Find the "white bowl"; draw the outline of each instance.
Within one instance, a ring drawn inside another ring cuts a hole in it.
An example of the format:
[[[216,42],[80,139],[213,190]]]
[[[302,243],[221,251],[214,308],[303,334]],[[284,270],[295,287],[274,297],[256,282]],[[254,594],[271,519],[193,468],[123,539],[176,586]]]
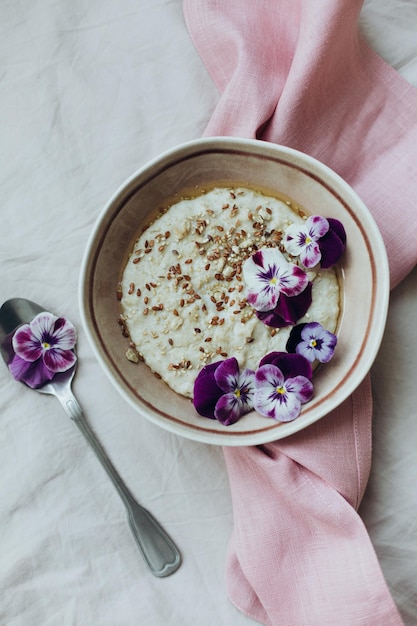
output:
[[[217,137],[193,141],[166,152],[139,170],[124,183],[110,200],[97,221],[88,243],[81,271],[80,302],[83,324],[94,352],[101,366],[122,397],[143,416],[167,430],[191,439],[212,444],[237,446],[261,444],[291,435],[321,418],[343,402],[358,386],[370,369],[379,348],[385,326],[389,296],[389,277],[387,257],[382,237],[368,209],[349,185],[330,169],[312,157],[288,148],[260,141],[226,137]],[[347,247],[341,263],[342,310],[338,327],[338,343],[335,356],[330,363],[318,369],[314,376],[314,395],[311,401],[303,406],[300,416],[292,422],[281,424],[252,412],[246,415],[234,425],[226,427],[216,421],[198,416],[190,400],[175,393],[143,363],[133,364],[126,359],[127,341],[122,337],[118,320],[121,310],[116,295],[116,288],[134,243],[142,230],[168,200],[180,196],[184,190],[212,185],[252,185],[288,196],[309,212],[309,207],[320,207],[320,214],[341,220],[347,233]]]

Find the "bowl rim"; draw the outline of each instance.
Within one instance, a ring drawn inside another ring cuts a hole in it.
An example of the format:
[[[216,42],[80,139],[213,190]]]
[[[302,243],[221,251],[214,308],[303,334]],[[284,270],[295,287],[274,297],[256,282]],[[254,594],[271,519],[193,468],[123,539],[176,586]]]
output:
[[[311,425],[342,404],[358,387],[365,378],[377,355],[384,332],[388,313],[390,285],[388,259],[384,242],[376,222],[370,211],[352,187],[337,173],[318,159],[296,149],[255,139],[216,136],[191,140],[168,149],[147,162],[132,173],[125,181],[121,183],[104,206],[96,219],[85,248],[80,270],[78,298],[82,324],[95,357],[105,374],[121,395],[133,408],[146,418],[164,429],[192,440],[217,445],[235,446],[258,445],[287,437]],[[374,315],[372,327],[368,326],[372,341],[367,338],[366,350],[362,352],[354,369],[354,376],[350,375],[344,380],[338,393],[333,395],[333,399],[320,410],[308,412],[300,422],[298,417],[284,429],[275,422],[271,428],[250,432],[223,435],[221,431],[211,431],[207,429],[190,429],[187,425],[176,420],[170,422],[155,415],[144,407],[139,406],[114,375],[111,366],[96,343],[96,334],[92,328],[91,315],[88,304],[88,278],[92,258],[96,253],[96,240],[112,209],[117,201],[126,194],[126,190],[139,178],[165,162],[169,162],[191,152],[218,148],[234,149],[238,148],[254,153],[260,152],[299,162],[309,173],[316,172],[321,182],[325,182],[337,196],[341,196],[343,204],[347,204],[346,198],[354,201],[355,206],[360,207],[361,215],[356,218],[362,224],[365,217],[364,233],[372,232],[372,248],[378,261],[375,271],[376,282],[373,286],[375,300],[379,303],[374,308]]]

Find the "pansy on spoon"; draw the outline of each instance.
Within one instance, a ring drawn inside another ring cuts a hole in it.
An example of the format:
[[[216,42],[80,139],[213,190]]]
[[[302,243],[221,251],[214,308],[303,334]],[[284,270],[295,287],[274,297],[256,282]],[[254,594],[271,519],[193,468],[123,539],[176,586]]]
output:
[[[277,328],[293,325],[286,346],[286,352],[271,352],[261,359],[256,370],[246,368],[241,373],[237,359],[233,357],[206,365],[195,379],[193,401],[196,411],[202,416],[218,420],[226,426],[233,424],[245,414],[254,409],[260,414],[280,422],[289,422],[298,417],[302,406],[313,397],[313,364],[317,362],[326,363],[332,358],[337,342],[337,336],[324,328],[318,322],[296,323],[307,313],[312,301],[312,285],[304,269],[310,269],[318,265],[325,270],[336,264],[344,253],[346,245],[346,234],[342,223],[338,220],[315,215],[308,217],[303,225],[293,224],[286,229],[281,243],[282,249],[277,246],[258,249],[243,263],[243,276],[247,287],[246,300],[255,309],[258,319],[268,326]]]
[[[158,577],[165,577],[177,570],[181,562],[180,554],[171,539],[149,512],[136,502],[127,488],[96,438],[71,390],[71,383],[75,373],[77,357],[75,353],[76,337],[76,330],[70,321],[62,317],[57,317],[31,301],[21,298],[15,298],[5,302],[0,309],[0,335],[1,353],[13,377],[39,392],[55,395],[61,403],[67,414],[75,423],[85,437],[112,481],[126,508],[128,515],[128,521],[134,537],[151,572]]]

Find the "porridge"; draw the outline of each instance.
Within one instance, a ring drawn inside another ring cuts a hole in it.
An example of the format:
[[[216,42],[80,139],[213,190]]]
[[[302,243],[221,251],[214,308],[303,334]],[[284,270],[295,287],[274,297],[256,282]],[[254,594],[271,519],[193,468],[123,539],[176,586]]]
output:
[[[233,356],[237,358],[240,367],[256,368],[262,357],[270,351],[284,351],[292,327],[272,328],[260,322],[245,296],[246,287],[242,276],[242,264],[256,249],[281,246],[282,233],[290,224],[304,224],[306,217],[292,202],[265,195],[248,188],[218,188],[194,197],[181,199],[159,216],[138,238],[124,270],[119,289],[122,310],[121,323],[132,341],[127,356],[132,360],[141,359],[177,393],[192,398],[194,381],[199,371],[207,364]],[[312,303],[307,313],[299,322],[316,321],[331,332],[335,332],[339,315],[339,285],[336,271],[332,269],[321,270],[319,266],[305,272],[312,284]]]

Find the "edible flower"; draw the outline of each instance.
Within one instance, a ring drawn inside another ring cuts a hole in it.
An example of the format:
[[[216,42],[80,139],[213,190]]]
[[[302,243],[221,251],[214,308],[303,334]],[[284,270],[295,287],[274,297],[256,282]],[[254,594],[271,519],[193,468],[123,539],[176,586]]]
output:
[[[283,244],[287,252],[293,256],[300,258],[300,261],[304,267],[311,268],[320,263],[323,269],[327,269],[336,263],[340,258],[345,250],[346,242],[346,233],[342,224],[339,220],[332,218],[326,218],[316,215],[308,218],[303,225],[292,224],[286,229],[283,240]]]
[[[49,381],[57,374],[68,370],[76,363],[76,357],[74,350],[76,339],[76,330],[70,321],[62,317],[58,317],[48,312],[41,312],[29,324],[25,324],[16,330],[12,338],[12,348],[14,355],[9,367],[11,373],[16,380],[26,383],[29,387],[37,388]]]
[[[290,335],[286,344],[286,348],[289,353],[296,353],[305,357],[308,361],[312,363],[316,360],[322,363],[327,363],[333,356],[337,341],[337,336],[324,328],[319,322],[312,322],[311,323],[299,324],[291,329]]]
[[[291,355],[280,352],[273,352],[263,358],[255,374],[255,391],[253,399],[253,406],[261,415],[272,418],[280,422],[289,422],[298,417],[301,411],[301,406],[310,400],[313,394],[313,385],[311,381],[312,372],[310,363],[301,355]]]
[[[249,257],[243,264],[243,275],[248,287],[247,300],[258,312],[266,312],[275,309],[281,294],[290,297],[297,296],[303,292],[309,282],[306,273],[296,265],[287,261],[283,254],[276,248],[262,248]]]
[[[200,415],[220,421],[224,425],[228,426],[234,423],[244,414],[250,411],[253,407],[253,401],[255,374],[252,370],[246,369],[240,372],[238,363],[235,357],[230,358],[210,364],[202,368],[195,381],[193,399],[194,407]]]

